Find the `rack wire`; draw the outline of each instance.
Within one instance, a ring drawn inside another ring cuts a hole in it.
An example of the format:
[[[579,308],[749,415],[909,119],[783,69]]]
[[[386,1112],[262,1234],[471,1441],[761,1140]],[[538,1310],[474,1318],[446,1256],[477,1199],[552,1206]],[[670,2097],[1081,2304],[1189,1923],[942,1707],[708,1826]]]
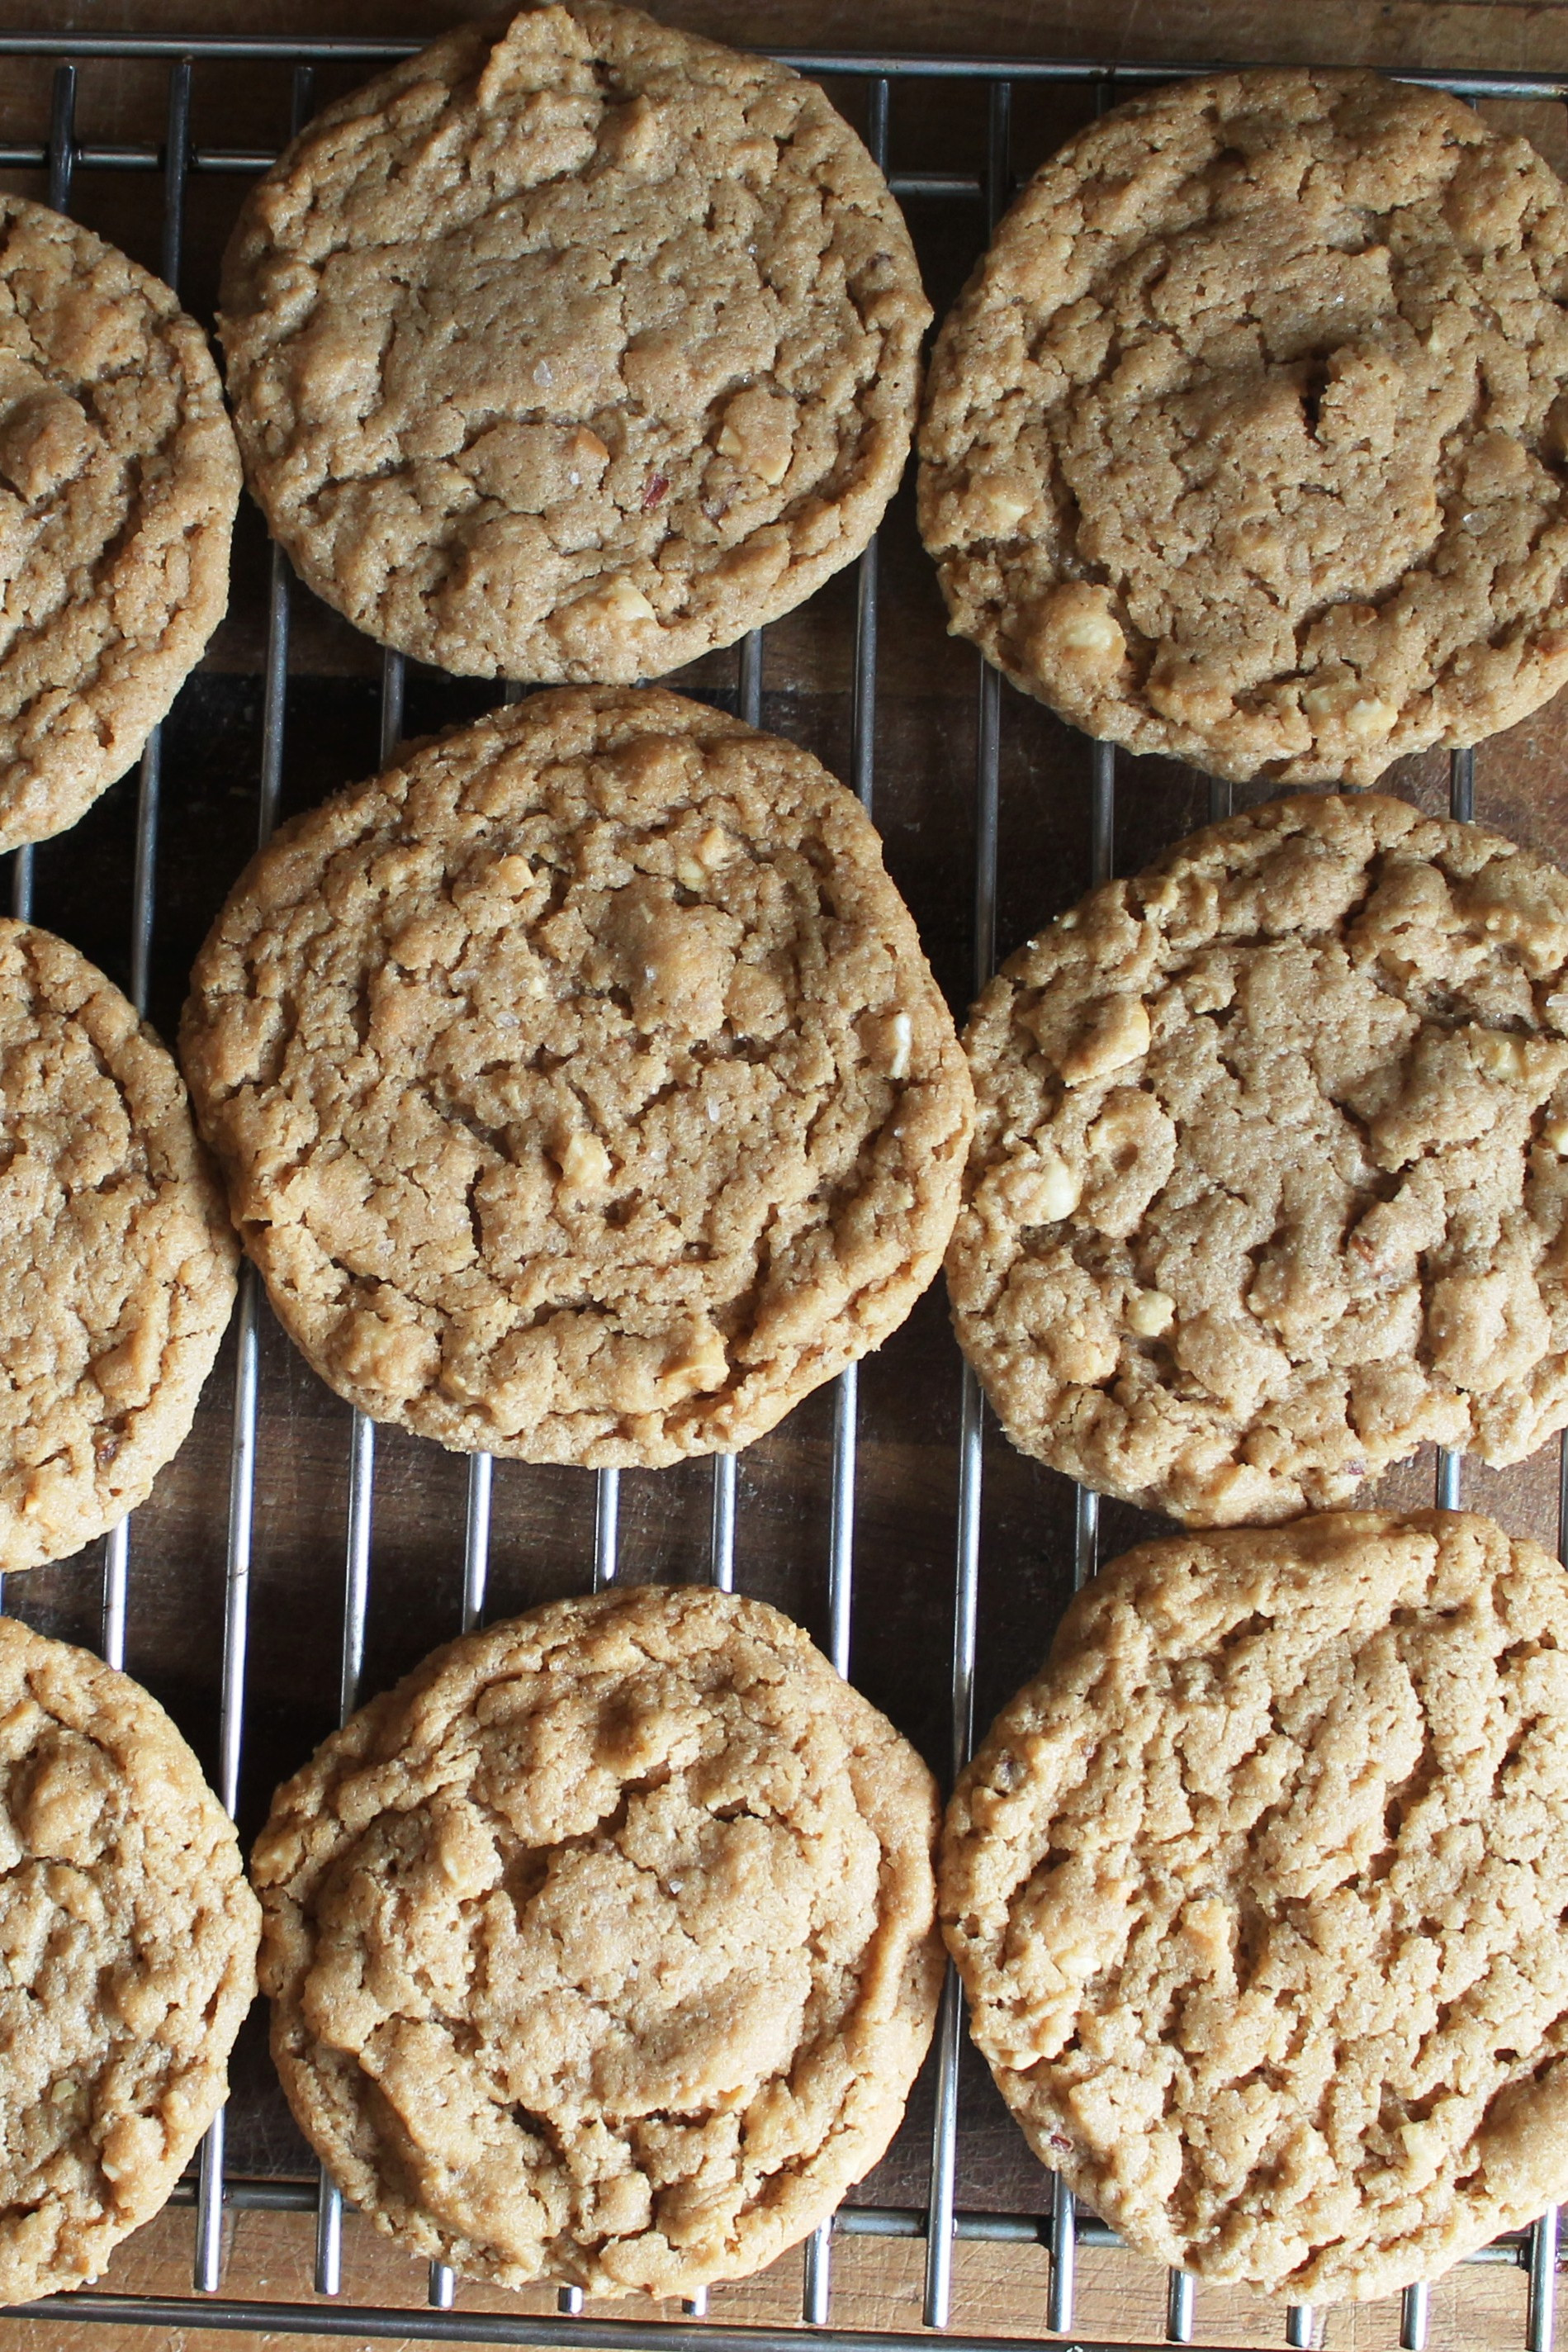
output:
[[[807,2338],[831,2352],[910,2352],[939,2336],[955,2352],[995,2352],[1008,2338],[950,2330],[954,2247],[962,2241],[1049,2247],[1048,2330],[1071,2330],[1078,2258],[1119,2242],[1057,2179],[1035,2214],[960,2209],[957,2200],[963,1999],[950,1968],[937,2028],[928,2194],[923,2207],[846,2203],[805,2245],[800,2326],[709,2322],[700,2298],[675,2322],[593,2316],[592,2340],[609,2352],[796,2352]],[[351,2305],[340,2300],[343,2201],[330,2180],[233,2179],[221,2111],[204,2141],[196,2174],[172,2200],[195,2207],[193,2296],[82,2292],[17,2308],[0,2320],[33,2318],[185,2329],[561,2348],[580,2335],[580,2293],[562,2288],[557,2315],[459,2313],[453,2272],[431,2264],[425,2310]],[[162,275],[179,288],[192,177],[256,174],[276,159],[269,152],[193,142],[193,79],[204,67],[242,61],[289,76],[293,127],[310,115],[316,68],[349,64],[373,69],[418,46],[402,38],[0,34],[0,58],[54,62],[47,135],[0,146],[0,167],[47,173],[47,202],[68,212],[78,170],[162,174]],[[988,92],[984,174],[894,171],[894,193],[970,206],[977,247],[1009,199],[1013,91],[1021,86],[1068,85],[1100,108],[1124,90],[1207,69],[1200,64],[812,53],[784,53],[800,71],[863,91],[867,144],[886,167],[894,91],[912,82],[980,83]],[[237,1806],[245,1738],[264,1295],[248,1264],[241,1278],[234,1379],[217,1764],[218,1792],[232,1814]],[[960,1769],[973,1741],[987,1408],[967,1366],[960,1373],[949,1759]],[[925,2240],[924,2333],[832,2325],[835,2237]],[[225,2210],[315,2214],[314,2301],[230,2297],[222,2294]],[[972,980],[978,990],[994,969],[1005,696],[998,674],[977,662]],[[360,1702],[373,1588],[376,1430],[355,1412],[350,1440],[339,1686],[341,1717]],[[853,1366],[839,1377],[833,1404],[828,1543],[828,1651],[840,1673],[852,1668],[859,1378]],[[159,145],[78,143],[75,131],[78,65],[102,59],[163,63],[167,69],[164,137]],[[277,548],[270,556],[256,836],[263,844],[275,827],[282,792],[294,582]],[[873,806],[877,763],[879,546],[874,541],[859,562],[851,694],[850,782],[868,810]],[[155,730],[140,764],[130,921],[131,995],[145,1011],[154,935],[156,853],[164,794],[162,737]],[[1552,2352],[1560,2219],[1554,2211],[1469,2258],[1528,2271],[1525,2352]],[[483,1622],[489,1570],[494,1465],[475,1455],[467,1472],[459,1632]],[[716,1586],[730,1591],[745,1560],[735,1459],[714,1460],[707,1569]],[[1563,101],[1568,76],[1423,69],[1406,75],[1469,99]],[[129,1521],[104,1541],[100,1647],[121,1664],[135,1534]],[[1109,745],[1092,747],[1088,886],[1112,873],[1118,759]],[[620,1570],[620,1474],[595,1473],[592,1588],[612,1584]],[[1080,1587],[1098,1568],[1099,1497],[1081,1488],[1074,1502],[1073,1584]],[[404,664],[391,653],[382,659],[379,724],[383,761],[402,736]],[[757,632],[738,650],[736,704],[753,725],[761,718],[765,641]],[[1166,2342],[1194,2343],[1199,2302],[1190,2275],[1168,2275]],[[1426,2289],[1411,2287],[1401,2300],[1400,2345],[1422,2352],[1429,2322]],[[1451,757],[1450,812],[1467,821],[1475,814],[1475,755],[1459,751]],[[12,857],[12,911],[26,919],[33,906],[33,855]],[[1320,2315],[1301,2305],[1283,2315],[1287,2346],[1320,2341]],[[1461,1500],[1460,1458],[1440,1456],[1435,1499],[1451,1508]],[[1568,1561],[1568,1447],[1559,1454],[1559,1556]],[[1229,787],[1214,782],[1208,814],[1228,813]]]

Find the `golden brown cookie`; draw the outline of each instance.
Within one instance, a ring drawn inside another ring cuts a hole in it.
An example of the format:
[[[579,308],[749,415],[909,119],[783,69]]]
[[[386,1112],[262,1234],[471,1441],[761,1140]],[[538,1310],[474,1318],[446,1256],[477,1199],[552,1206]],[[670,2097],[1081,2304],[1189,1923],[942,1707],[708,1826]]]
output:
[[[1455,97],[1371,75],[1312,68],[1234,73],[1190,80],[1111,110],[1050,159],[1009,214],[937,341],[921,435],[921,520],[956,632],[973,638],[1015,682],[1095,735],[1240,779],[1371,783],[1393,759],[1432,744],[1468,745],[1531,711],[1568,678],[1568,196],[1526,140],[1500,135]]]
[[[67,1556],[133,1509],[184,1440],[233,1306],[237,1252],[220,1191],[193,1130],[184,1088],[169,1053],[108,980],[66,942],[37,928],[0,919],[0,1570],[8,1572]]]
[[[1013,1443],[1092,1486],[1198,1525],[1278,1519],[1350,1496],[1358,1482],[1431,1440],[1500,1465],[1521,1460],[1568,1421],[1568,877],[1506,839],[1379,796],[1298,795],[1198,832],[1143,875],[1100,888],[1013,956],[981,997],[966,1037],[977,1097],[977,1133],[946,1273],[958,1335]]]
[[[228,1177],[233,1212],[284,1324],[325,1380],[366,1412],[454,1446],[549,1462],[648,1465],[744,1444],[899,1325],[937,1266],[956,1210],[973,1105],[954,1029],[862,809],[807,752],[659,689],[544,693],[406,754],[389,772],[287,825],[240,878],[197,963],[181,1044],[199,1119]]]
[[[240,488],[239,459],[206,340],[167,287],[88,230],[36,203],[5,194],[0,205],[0,852],[66,829],[134,761],[227,607],[229,538]]]
[[[1370,2299],[1427,2277],[1568,2193],[1568,1853],[1559,1824],[1568,1752],[1568,1581],[1543,1550],[1475,1516],[1330,1514],[1288,1527],[1150,1542],[1118,1559],[1071,1604],[1042,1675],[1006,1707],[958,1784],[945,1828],[939,1878],[943,1928],[967,1990],[973,2033],[1036,2153],[1132,2242],[1165,2263],[1303,2302]]]
[[[225,2094],[227,2055],[256,1989],[257,1906],[244,1876],[235,1831],[175,1727],[150,1694],[96,1658],[3,1616],[0,1620],[0,2303],[16,2303],[94,2279],[122,2239],[162,2207]]]
[[[556,1603],[450,1644],[361,1711],[278,1793],[253,1863],[265,1913],[262,1982],[273,2003],[273,2052],[296,2116],[349,2197],[407,2249],[507,2286],[549,2276],[602,2294],[690,2294],[710,2281],[750,2274],[809,2232],[886,2147],[931,2034],[941,1971],[931,1870],[936,1790],[915,1752],[787,1620],[764,1604],[706,1588],[645,1588]]]
[[[273,530],[312,589],[376,638],[455,672],[541,681],[629,681],[662,674],[791,609],[865,547],[903,470],[913,426],[920,339],[930,317],[904,223],[879,171],[819,88],[784,67],[674,29],[608,0],[571,0],[461,29],[322,112],[246,200],[225,261],[220,324],[246,475]]]

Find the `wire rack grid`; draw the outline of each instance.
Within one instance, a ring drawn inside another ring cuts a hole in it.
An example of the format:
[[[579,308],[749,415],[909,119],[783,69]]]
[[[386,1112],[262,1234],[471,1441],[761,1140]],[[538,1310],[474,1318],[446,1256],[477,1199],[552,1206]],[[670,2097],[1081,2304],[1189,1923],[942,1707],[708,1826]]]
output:
[[[707,2320],[703,2301],[688,2304],[680,2321],[593,2317],[584,2338],[580,2291],[560,2289],[557,2315],[458,2313],[453,2273],[432,2263],[426,2309],[350,2305],[340,2300],[343,2203],[331,2182],[233,2179],[225,2163],[225,2116],[220,2111],[174,2200],[195,2208],[192,2295],[80,2292],[0,2315],[0,2341],[9,2322],[37,2318],[170,2329],[559,2347],[589,2340],[611,2352],[795,2352],[809,2340],[831,2352],[912,2352],[937,2337],[957,2352],[991,2352],[1012,2337],[957,2334],[949,2328],[955,2242],[1044,2243],[1051,2253],[1045,2328],[1058,2335],[1072,2330],[1077,2254],[1119,2242],[1057,2179],[1038,2214],[961,2210],[956,2199],[963,1999],[949,1966],[936,2035],[935,2111],[925,2207],[846,2204],[806,2242],[799,2326],[737,2326]],[[384,65],[417,46],[403,39],[0,34],[0,57],[53,63],[47,136],[0,145],[0,167],[47,173],[48,204],[68,213],[77,170],[162,175],[162,276],[179,289],[192,174],[256,175],[276,160],[269,151],[193,143],[193,79],[202,66],[240,62],[291,74],[294,127],[309,117],[318,66]],[[987,96],[984,173],[894,172],[894,194],[969,206],[978,241],[1009,199],[1012,96],[1019,86],[1069,85],[1101,110],[1122,90],[1211,68],[1200,64],[784,52],[785,62],[829,84],[862,86],[868,145],[885,169],[894,91],[915,81],[981,84]],[[264,1294],[248,1264],[240,1283],[228,1483],[217,1786],[231,1814],[236,1810],[245,1736]],[[961,1370],[951,1687],[951,1766],[957,1770],[972,1746],[979,1607],[985,1410],[977,1381]],[[925,2241],[924,2333],[832,2325],[832,2248],[837,2236]],[[315,2213],[314,2301],[257,2300],[222,2294],[225,2208]],[[995,966],[1004,696],[998,673],[977,662],[972,981],[977,992]],[[339,1690],[341,1717],[360,1703],[371,1601],[376,1443],[374,1424],[356,1412],[350,1427]],[[167,68],[164,137],[157,144],[91,144],[76,138],[77,66],[89,60],[158,61]],[[856,1532],[857,1367],[838,1379],[833,1407],[828,1573],[829,1653],[841,1673],[850,1673]],[[276,824],[283,782],[294,580],[277,548],[270,555],[256,837],[264,844]],[[849,781],[868,810],[873,803],[878,741],[878,542],[857,566]],[[147,1009],[162,770],[161,730],[153,732],[140,764],[130,919],[131,995]],[[1528,2270],[1525,2352],[1552,2352],[1560,2230],[1556,2210],[1469,2258]],[[493,1463],[476,1455],[468,1465],[460,1629],[483,1622],[489,1570]],[[1568,76],[1424,69],[1407,74],[1469,100],[1564,100]],[[127,1522],[103,1542],[100,1650],[111,1664],[123,1664],[132,1533]],[[708,1570],[716,1586],[733,1590],[737,1577],[737,1465],[724,1455],[713,1461]],[[1093,745],[1088,886],[1112,873],[1117,761],[1110,745]],[[619,1568],[620,1473],[594,1475],[593,1589],[614,1582]],[[383,761],[402,738],[404,663],[390,652],[382,661],[379,733]],[[1073,1583],[1081,1586],[1098,1566],[1100,1498],[1082,1488],[1074,1498]],[[736,702],[741,717],[760,723],[764,655],[761,631],[739,647]],[[1166,2343],[1196,2342],[1195,2281],[1176,2272],[1167,2281]],[[1416,2352],[1427,2342],[1427,2291],[1414,2286],[1401,2299],[1399,2344]],[[1451,755],[1449,810],[1466,821],[1475,814],[1474,754]],[[1301,2347],[1322,2340],[1322,2315],[1299,2305],[1283,2315],[1283,2342]],[[12,857],[12,912],[33,913],[33,852]],[[1436,1500],[1451,1508],[1460,1502],[1460,1457],[1439,1457]],[[1559,1557],[1568,1525],[1568,1446],[1558,1454]],[[1230,787],[1210,782],[1209,815],[1229,813]],[[1079,2337],[1074,2352],[1113,2352]]]

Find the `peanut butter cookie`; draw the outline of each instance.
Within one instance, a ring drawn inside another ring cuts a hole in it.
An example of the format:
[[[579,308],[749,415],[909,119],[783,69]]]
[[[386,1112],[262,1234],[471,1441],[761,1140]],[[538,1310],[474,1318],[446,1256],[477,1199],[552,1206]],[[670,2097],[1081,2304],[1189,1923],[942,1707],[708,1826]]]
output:
[[[1161,2262],[1299,2301],[1366,2300],[1433,2275],[1568,2192],[1568,1849],[1558,1826],[1568,1758],[1568,1581],[1542,1549],[1473,1516],[1330,1514],[1288,1527],[1149,1542],[1115,1562],[1071,1604],[1043,1674],[1006,1707],[959,1782],[946,1822],[939,1880],[944,1932],[967,1985],[973,2033],[1033,2148],[1129,2241]]]
[[[744,1444],[897,1326],[937,1267],[956,1212],[973,1099],[954,1029],[861,805],[803,751],[661,690],[565,689],[538,696],[406,755],[396,768],[286,827],[240,879],[196,964],[182,1042],[198,1118],[228,1177],[234,1214],[284,1324],[325,1380],[366,1411],[454,1446],[549,1462],[648,1465]]]
[[[66,829],[134,761],[227,607],[229,538],[240,488],[239,458],[206,340],[167,287],[88,230],[34,202],[0,194],[0,852]]]
[[[35,927],[0,919],[0,1570],[7,1572],[64,1557],[115,1524],[147,1496],[156,1475],[183,1442],[232,1309],[237,1251],[219,1189],[193,1131],[183,1087],[171,1055],[108,980],[66,942]]]
[[[96,2278],[120,2241],[162,2207],[225,2094],[228,2053],[255,1991],[258,1908],[245,1879],[234,1829],[174,1725],[147,1692],[87,1653],[34,1633],[11,1616],[0,1617],[0,2303],[14,2304]]]
[[[936,1790],[916,1754],[789,1621],[764,1604],[706,1588],[643,1589],[558,1603],[452,1643],[357,1716],[278,1794],[254,1860],[265,1916],[262,1981],[273,2002],[273,2053],[300,2125],[352,2200],[409,2250],[509,2287],[548,2275],[602,2294],[689,2294],[710,2281],[750,2274],[808,2233],[883,2152],[931,2035],[941,1972],[931,1867]]]
[[[966,1040],[979,1103],[966,1195],[946,1264],[957,1334],[1013,1443],[1093,1486],[1197,1524],[1277,1520],[1351,1496],[1357,1482],[1431,1440],[1500,1465],[1521,1459],[1568,1419],[1568,877],[1508,840],[1380,796],[1299,795],[1200,831],[1144,875],[1101,888],[1014,955],[981,997]]]
[[[973,638],[1015,682],[1095,735],[1240,779],[1371,783],[1393,759],[1434,744],[1468,745],[1531,711],[1568,679],[1568,201],[1554,173],[1522,138],[1501,136],[1455,97],[1363,73],[1292,69],[1196,79],[1113,110],[1051,158],[1009,214],[937,341],[922,431],[921,519],[957,632]]]
[[[372,636],[455,672],[551,682],[629,681],[662,674],[789,610],[865,547],[903,470],[913,426],[920,339],[930,316],[904,221],[879,171],[819,88],[781,66],[676,30],[608,0],[570,0],[456,31],[319,115],[246,200],[225,261],[220,325],[246,475],[275,533],[314,590]]]

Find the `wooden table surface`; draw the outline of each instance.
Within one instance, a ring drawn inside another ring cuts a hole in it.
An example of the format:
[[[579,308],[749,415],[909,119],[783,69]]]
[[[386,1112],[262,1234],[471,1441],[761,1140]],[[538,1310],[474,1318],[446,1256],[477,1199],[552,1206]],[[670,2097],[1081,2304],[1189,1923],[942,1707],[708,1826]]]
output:
[[[1352,0],[1273,6],[1249,0],[668,0],[661,14],[689,28],[778,47],[1079,56],[1103,60],[1231,58],[1568,70],[1568,5]],[[948,1653],[956,1499],[957,1360],[936,1296],[862,1373],[854,1674],[941,1769],[948,1745]],[[277,1777],[298,1762],[336,1716],[344,1538],[347,1416],[270,1329],[264,1339],[250,1688],[241,1828],[253,1831]],[[884,533],[876,808],[892,866],[956,1008],[968,998],[977,657],[950,639],[904,492]],[[194,949],[254,839],[268,555],[254,511],[238,534],[233,612],[166,729],[152,1018],[170,1035]],[[128,1664],[169,1703],[210,1764],[215,1750],[233,1360],[225,1352],[190,1442],[133,1526]],[[387,1432],[380,1436],[365,1690],[380,1687],[457,1625],[465,1465]],[[978,1709],[982,1722],[1043,1648],[1071,1579],[1072,1496],[1065,1482],[1014,1455],[993,1433],[987,1444]],[[1089,753],[1085,740],[1010,691],[1005,695],[999,951],[1081,893],[1088,876]],[[832,1402],[818,1397],[741,1463],[739,1580],[823,1631]],[[297,592],[284,805],[303,806],[376,764],[379,654]],[[432,35],[472,12],[450,0],[8,0],[5,30],[119,31]],[[845,576],[767,635],[763,719],[846,772],[854,582]],[[592,1549],[592,1486],[585,1475],[497,1466],[492,1613],[580,1587]],[[37,913],[125,982],[134,776],[37,859]],[[1568,861],[1568,759],[1556,705],[1479,753],[1478,816]],[[707,1554],[709,1472],[701,1465],[622,1480],[622,1562],[630,1576],[703,1574]],[[964,2071],[959,2203],[1024,2213],[1046,2210],[1049,2189],[976,2063]],[[1049,2260],[1042,2244],[958,2246],[954,2325],[967,2330],[1043,2336]],[[984,89],[901,88],[893,114],[894,167],[982,170]],[[920,2245],[858,2238],[836,2245],[834,2318],[874,2327],[919,2325]],[[1074,2341],[1158,2341],[1164,2331],[1164,2276],[1132,2256],[1084,2251]],[[284,68],[206,67],[196,78],[196,142],[276,145],[287,127],[288,76]],[[300,2175],[307,2165],[252,2021],[235,2061],[232,2165],[240,2174]],[[1208,789],[1191,771],[1120,760],[1115,856],[1125,867],[1204,818]],[[225,2218],[226,2292],[295,2300],[309,2291],[308,2218],[245,2211]],[[1485,2266],[1433,2290],[1433,2347],[1521,2345],[1526,2281],[1518,2268]],[[164,69],[141,64],[82,67],[78,135],[92,142],[161,137]],[[155,175],[79,172],[72,209],[155,267],[161,196]],[[7,1602],[65,1637],[96,1641],[102,1548],[7,1588]],[[1465,1497],[1517,1529],[1556,1540],[1556,1449],[1511,1474],[1466,1471]],[[172,2209],[124,2248],[105,2284],[171,2294],[189,2286],[191,2213]],[[977,204],[910,207],[933,301],[950,301],[983,233]],[[218,254],[243,184],[214,176],[193,183],[183,292],[210,319]],[[0,2321],[0,2352],[214,2343],[203,2331],[75,2326],[59,2318]],[[424,2273],[350,2221],[344,2270],[349,2301],[419,2305]],[[1019,94],[1013,166],[1026,173],[1087,111],[1083,92]],[[930,2084],[864,2199],[899,2206],[924,2202]],[[1207,2344],[1280,2344],[1283,2315],[1243,2296],[1202,2293],[1197,2334]],[[0,77],[0,139],[40,137],[52,63],[8,62]],[[715,2317],[789,2319],[799,2312],[800,2256],[752,2285],[715,2294]],[[468,714],[493,697],[410,670],[409,732]],[[1344,2348],[1396,2345],[1399,2314],[1387,2305],[1330,2314],[1326,2341]],[[1497,107],[1568,169],[1561,107]],[[1391,787],[1446,807],[1447,762],[1435,757],[1394,771]],[[735,690],[735,656],[712,656],[676,682],[718,697]],[[1430,1501],[1430,1457],[1383,1482],[1383,1500]],[[1106,1556],[1153,1525],[1107,1506]],[[514,2300],[464,2286],[462,2309],[517,2308]],[[340,2340],[263,2333],[226,2337],[240,2347]],[[864,103],[861,85],[839,86],[848,112]],[[355,76],[322,74],[317,98]]]

